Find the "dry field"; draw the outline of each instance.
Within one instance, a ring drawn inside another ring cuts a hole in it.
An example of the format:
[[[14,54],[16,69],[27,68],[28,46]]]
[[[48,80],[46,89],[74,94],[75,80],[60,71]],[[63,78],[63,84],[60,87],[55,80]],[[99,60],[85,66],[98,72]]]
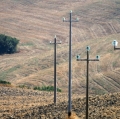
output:
[[[40,91],[36,91],[28,89],[24,89],[8,87],[1,86],[0,89],[0,119],[13,118],[17,118],[17,117],[16,113],[17,114],[21,113],[24,117],[25,116],[27,112],[31,112],[33,109],[33,111],[39,107],[41,106],[43,107],[49,105],[54,105],[53,102],[53,98],[54,100],[53,95],[54,95],[53,92]],[[68,98],[68,95],[65,93],[57,93],[57,105],[59,105],[59,103],[63,102],[67,102]],[[73,93],[72,99],[75,99],[79,97],[79,98],[83,98],[83,96],[82,95],[74,94]],[[41,115],[43,114],[41,113],[40,113]],[[23,118],[22,115],[21,117]]]
[[[76,62],[76,54],[81,54],[81,58],[86,58],[86,47],[88,44],[91,48],[90,53],[90,58],[95,58],[96,55],[100,55],[101,57],[99,62],[90,62],[90,68],[89,77],[90,81],[89,90],[90,95],[89,102],[89,119],[120,119],[120,93],[114,93],[116,92],[120,92],[120,51],[114,51],[111,43],[115,38],[119,43],[120,31],[120,0],[68,0],[64,1],[52,0],[0,0],[0,34],[4,34],[12,36],[17,38],[21,41],[18,46],[18,53],[12,54],[13,55],[6,54],[0,56],[0,80],[3,80],[11,82],[11,87],[4,87],[0,86],[0,119],[18,119],[22,118],[29,119],[38,119],[36,118],[45,119],[51,119],[55,118],[62,119],[64,118],[67,110],[68,72],[68,53],[69,31],[69,23],[63,23],[62,17],[66,17],[66,19],[69,19],[69,14],[70,10],[73,10],[73,19],[78,17],[80,22],[72,24],[72,89],[73,111],[81,118],[79,119],[84,119],[85,115],[85,98],[82,98],[85,96],[86,82],[86,62]],[[53,58],[54,60],[53,51],[53,45],[49,44],[49,42],[54,40],[54,35],[57,35],[57,40],[62,42],[62,44],[57,45],[57,85],[63,92],[57,94],[57,100],[58,102],[56,106],[53,103],[53,92],[48,92],[34,91],[33,88],[35,86],[49,86],[53,85]],[[30,89],[21,89],[16,87],[24,85]],[[93,97],[92,95],[102,95]]]
[[[32,89],[35,86],[45,86],[53,85],[53,49],[53,45],[50,45],[49,42],[54,40],[54,35],[57,35],[58,41],[61,40],[63,43],[57,46],[57,86],[62,89],[62,92],[66,93],[68,86],[68,53],[69,31],[69,23],[62,23],[62,17],[66,17],[66,19],[69,19],[69,11],[73,9],[73,19],[79,16],[79,23],[72,23],[72,54],[73,58],[72,63],[72,83],[73,93],[84,94],[86,88],[85,84],[86,76],[86,62],[77,62],[75,58],[77,54],[81,54],[81,57],[86,58],[86,53],[85,49],[88,44],[91,48],[90,53],[90,58],[95,58],[96,54],[101,56],[100,62],[90,62],[90,94],[95,94],[100,95],[109,93],[120,92],[120,58],[119,51],[114,51],[111,42],[115,39],[117,39],[119,43],[120,31],[120,4],[119,0],[80,0],[68,0],[64,1],[52,0],[49,1],[47,0],[2,0],[0,2],[0,33],[1,33],[15,37],[20,40],[18,47],[19,52],[11,55],[8,54],[0,56],[0,79],[5,80],[11,82],[13,87],[24,85]]]
[[[75,56],[80,53],[82,58],[86,58],[85,48],[88,44],[91,47],[90,56],[92,58],[99,54],[101,57],[100,62],[90,62],[90,94],[101,94],[120,91],[120,74],[119,51],[113,51],[113,46],[112,48],[111,43],[114,39],[118,39],[119,43],[120,21],[120,4],[119,0],[111,0],[113,1],[105,0],[104,1],[98,0],[68,0],[64,1],[50,0],[52,1],[44,0],[5,0],[7,1],[1,0],[0,7],[0,33],[6,34],[19,39],[20,41],[18,48],[19,52],[15,54],[9,55],[4,55],[0,56],[0,80],[6,80],[12,83],[13,86],[25,85],[31,88],[35,86],[53,85],[53,45],[50,45],[49,42],[54,40],[54,35],[57,35],[58,41],[61,40],[63,43],[57,46],[57,83],[58,87],[62,89],[63,93],[67,91],[68,83],[68,53],[69,31],[69,23],[62,23],[62,17],[66,17],[66,19],[69,19],[69,12],[72,8],[73,12],[73,20],[77,17],[80,19],[78,23],[73,23],[73,29],[72,37],[73,41],[72,46],[72,52],[73,57],[72,64],[73,91],[74,92],[85,93],[86,66],[86,62],[76,62]]]

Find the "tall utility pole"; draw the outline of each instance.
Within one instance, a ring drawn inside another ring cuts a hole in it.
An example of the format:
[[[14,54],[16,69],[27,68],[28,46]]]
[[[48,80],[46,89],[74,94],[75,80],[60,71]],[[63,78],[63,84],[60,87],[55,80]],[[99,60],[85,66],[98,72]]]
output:
[[[69,36],[69,80],[68,93],[68,99],[69,97],[68,104],[68,116],[72,115],[71,114],[71,108],[72,110],[71,101],[72,85],[72,77],[71,73],[72,65],[71,67],[72,53],[72,47],[71,49],[72,41],[72,22],[78,22],[79,21],[78,17],[76,20],[72,20],[72,9],[70,12],[70,19],[69,20],[65,20],[65,18],[63,18],[63,22],[69,22],[70,23]]]
[[[90,48],[88,45],[86,49],[87,51],[87,59],[81,59],[79,54],[78,56],[77,54],[77,61],[87,61],[87,71],[86,84],[86,119],[88,119],[89,113],[88,115],[88,110],[89,106],[88,103],[89,99],[88,101],[89,97],[89,94],[88,96],[89,92],[89,61],[99,61],[99,58],[101,57],[97,56],[96,55],[96,59],[89,59],[89,52]]]
[[[54,44],[54,103],[55,105],[57,101],[56,96],[57,98],[57,87],[56,74],[56,44],[61,44],[61,40],[60,42],[56,42],[56,37],[55,35],[54,42],[51,42],[50,40],[50,44]]]

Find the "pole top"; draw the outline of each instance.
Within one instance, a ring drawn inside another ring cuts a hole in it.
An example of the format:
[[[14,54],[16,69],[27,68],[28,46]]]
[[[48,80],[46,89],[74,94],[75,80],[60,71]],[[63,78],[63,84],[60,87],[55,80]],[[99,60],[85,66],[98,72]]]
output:
[[[80,59],[80,55],[77,55],[76,58],[78,61]]]
[[[60,41],[60,45],[62,42],[63,41]]]
[[[77,16],[76,20],[79,21],[79,18]]]
[[[63,23],[65,21],[65,17],[63,17]]]
[[[118,43],[115,39],[112,43],[113,46],[117,46],[118,44]]]
[[[97,54],[96,59],[98,59],[99,61],[100,58],[99,54],[98,56]]]
[[[90,49],[89,45],[88,47],[87,45],[86,50],[89,51]]]
[[[70,13],[72,13],[72,10],[70,10]]]
[[[56,35],[54,37],[56,40]]]

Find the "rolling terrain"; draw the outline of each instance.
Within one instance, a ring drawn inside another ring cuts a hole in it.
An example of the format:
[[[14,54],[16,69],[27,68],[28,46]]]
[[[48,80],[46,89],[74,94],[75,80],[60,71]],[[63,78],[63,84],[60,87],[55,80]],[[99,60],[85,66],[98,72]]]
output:
[[[119,51],[114,51],[113,47],[111,43],[115,38],[119,43],[120,31],[120,4],[119,0],[103,0],[68,0],[64,1],[50,0],[52,1],[44,0],[5,0],[7,1],[1,0],[0,7],[0,33],[8,35],[15,37],[20,40],[18,47],[18,53],[12,54],[11,55],[7,54],[0,56],[0,79],[8,81],[15,87],[16,86],[24,85],[32,89],[35,86],[42,86],[53,85],[53,62],[54,58],[53,51],[53,45],[48,43],[54,40],[54,36],[57,35],[57,41],[62,41],[62,44],[57,45],[57,86],[62,89],[62,92],[67,92],[68,84],[68,53],[69,31],[69,23],[61,21],[63,17],[69,20],[69,14],[70,10],[73,10],[72,18],[74,19],[79,18],[79,23],[72,23],[72,79],[72,83],[73,93],[84,94],[86,88],[85,84],[86,76],[86,62],[76,62],[76,54],[81,54],[81,58],[86,58],[86,47],[88,44],[91,48],[90,53],[90,58],[95,58],[97,54],[101,56],[101,57],[99,62],[90,62],[90,70],[89,74],[90,84],[90,94],[101,94],[119,92],[120,90],[120,60]]]
[[[52,0],[0,0],[0,34],[5,34],[9,36],[15,37],[20,40],[18,47],[18,52],[14,54],[8,54],[0,55],[0,80],[3,80],[11,82],[11,86],[5,87],[0,84],[0,118],[3,119],[37,118],[46,119],[52,119],[54,118],[63,119],[67,113],[68,83],[68,53],[69,45],[68,47],[69,39],[69,23],[61,21],[64,16],[69,21],[69,13],[72,9],[72,19],[79,18],[79,22],[72,23],[72,111],[76,113],[81,119],[85,119],[85,101],[86,79],[86,62],[76,61],[76,55],[80,54],[82,58],[86,58],[86,46],[90,45],[90,58],[94,58],[98,55],[100,55],[100,62],[90,62],[89,71],[89,119],[120,119],[120,55],[119,51],[114,51],[112,44],[112,42],[115,38],[120,44],[120,0],[68,0],[64,1]],[[62,44],[57,45],[57,85],[62,91],[61,93],[57,93],[57,105],[53,105],[53,92],[33,91],[34,86],[53,86],[54,74],[54,46],[48,42],[54,41],[54,35],[57,35],[57,42],[62,41]],[[18,87],[24,87],[29,89],[21,89]],[[117,47],[120,47],[119,43]]]

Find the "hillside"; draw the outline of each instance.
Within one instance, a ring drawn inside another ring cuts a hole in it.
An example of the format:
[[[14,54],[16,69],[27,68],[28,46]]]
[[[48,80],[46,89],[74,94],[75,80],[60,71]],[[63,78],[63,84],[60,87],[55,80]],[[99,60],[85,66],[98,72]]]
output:
[[[67,91],[68,83],[68,53],[69,31],[69,23],[63,23],[62,17],[66,17],[66,19],[69,19],[69,11],[73,9],[73,19],[79,16],[79,23],[72,23],[72,37],[73,41],[72,48],[72,52],[73,57],[72,64],[73,93],[84,94],[86,88],[85,84],[86,76],[86,63],[76,61],[75,57],[77,54],[81,54],[81,57],[86,58],[86,52],[85,50],[87,45],[91,46],[90,55],[91,58],[95,58],[96,54],[101,56],[100,62],[90,62],[90,94],[103,94],[107,93],[120,92],[120,60],[119,51],[114,51],[111,42],[115,39],[117,39],[119,43],[120,31],[120,4],[119,0],[103,0],[105,1],[97,0],[68,0],[64,1],[50,0],[52,1],[44,0],[5,0],[7,1],[1,0],[0,7],[0,33],[1,33],[15,37],[21,41],[18,47],[19,51],[18,53],[10,55],[9,54],[0,56],[0,80],[6,80],[12,83],[13,86],[25,85],[30,88],[33,88],[34,86],[53,85],[53,52],[53,45],[49,44],[49,41],[54,41],[54,35],[57,35],[58,41],[61,40],[63,43],[57,46],[57,83],[58,87],[62,89],[63,93]]]

